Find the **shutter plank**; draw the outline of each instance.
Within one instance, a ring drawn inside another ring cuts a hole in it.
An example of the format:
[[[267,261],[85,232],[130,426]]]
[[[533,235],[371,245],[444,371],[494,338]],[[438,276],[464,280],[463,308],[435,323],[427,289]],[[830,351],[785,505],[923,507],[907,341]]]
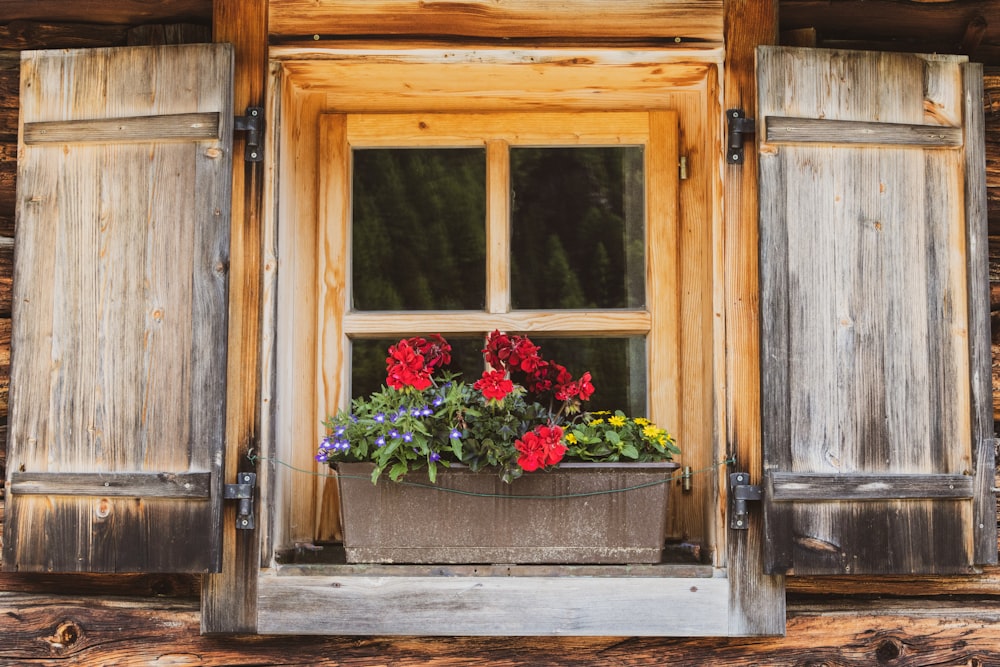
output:
[[[25,53],[22,65],[22,116],[12,344],[10,449],[4,568],[22,571],[173,572],[217,571],[220,565],[221,467],[225,406],[226,285],[231,181],[231,48],[223,44]]]
[[[969,305],[967,264],[969,232],[963,179],[967,166],[966,148],[976,143],[962,122],[972,111],[962,102],[963,58],[777,48],[759,50],[759,116],[764,119],[761,148],[761,247],[763,404],[768,572],[797,574],[961,573],[975,568],[973,506],[983,500],[973,441],[991,416],[975,416],[984,392],[973,395],[976,370],[970,366],[969,330],[983,301]]]

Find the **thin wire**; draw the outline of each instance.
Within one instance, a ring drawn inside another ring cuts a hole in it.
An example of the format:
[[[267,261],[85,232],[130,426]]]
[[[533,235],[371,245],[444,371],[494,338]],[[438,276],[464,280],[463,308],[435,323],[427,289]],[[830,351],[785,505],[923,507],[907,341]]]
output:
[[[673,473],[662,479],[636,485],[614,489],[554,495],[547,495],[527,494],[519,495],[473,492],[426,483],[402,481],[393,483],[401,485],[422,488],[459,495],[488,498],[496,498],[549,500],[553,499],[586,497],[607,495],[631,491],[669,483],[674,479]],[[370,480],[369,476],[323,473],[300,468],[278,459],[267,457],[259,457],[249,453],[248,458],[254,465],[258,461],[267,461],[284,466],[296,472],[324,478],[337,478]],[[735,464],[735,458],[729,458],[705,468],[682,474],[681,478],[708,473],[716,470],[720,467]]]

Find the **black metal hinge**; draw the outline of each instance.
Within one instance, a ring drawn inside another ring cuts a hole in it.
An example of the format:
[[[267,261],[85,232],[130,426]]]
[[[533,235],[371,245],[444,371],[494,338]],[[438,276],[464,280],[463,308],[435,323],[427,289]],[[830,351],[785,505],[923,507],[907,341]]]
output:
[[[762,490],[761,486],[749,485],[750,475],[745,472],[730,473],[730,528],[745,531],[748,527],[748,501],[758,501],[762,499]]]
[[[250,530],[255,528],[253,509],[253,495],[256,479],[256,473],[242,472],[237,474],[237,484],[224,484],[224,498],[228,500],[239,500],[236,524],[237,529]]]
[[[234,120],[234,131],[247,132],[246,139],[245,162],[261,162],[263,158],[263,148],[262,143],[264,127],[263,107],[253,106],[247,108],[245,116],[236,116]]]
[[[745,136],[755,134],[755,119],[745,118],[745,112],[741,109],[728,109],[727,113],[727,148],[726,161],[730,164],[742,164],[744,160],[744,146]]]

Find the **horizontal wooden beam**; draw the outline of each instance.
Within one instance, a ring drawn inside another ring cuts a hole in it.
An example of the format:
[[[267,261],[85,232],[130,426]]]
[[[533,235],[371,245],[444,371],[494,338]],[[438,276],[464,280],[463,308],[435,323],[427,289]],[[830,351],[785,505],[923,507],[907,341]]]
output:
[[[262,634],[508,636],[547,635],[609,636],[724,636],[730,632],[727,615],[729,584],[726,578],[538,577],[501,577],[263,576],[259,579],[258,632]],[[663,613],[668,609],[685,609],[683,614]]]
[[[902,147],[943,148],[961,147],[963,141],[961,128],[929,125],[782,117],[768,116],[766,120],[766,141],[770,143],[812,143],[874,145],[890,145]]]
[[[164,115],[92,120],[74,120],[24,123],[23,137],[25,144],[66,143],[124,143],[181,141],[217,140],[220,135],[220,118],[217,112]]]
[[[344,316],[343,329],[348,335],[381,337],[427,333],[429,326],[434,332],[446,334],[488,332],[497,329],[510,332],[529,331],[551,334],[564,334],[602,336],[646,335],[651,329],[651,317],[648,311],[609,310],[603,311],[568,310],[551,311],[522,310],[508,313],[495,314],[478,311],[424,311],[417,313],[371,312],[353,312]]]
[[[766,497],[775,502],[803,501],[807,502],[826,501],[853,501],[939,498],[964,499],[973,498],[973,478],[969,476],[936,474],[842,474],[774,472],[766,475]]]
[[[12,472],[9,492],[14,495],[62,495],[108,497],[172,498],[210,498],[210,473],[87,473],[28,472]]]

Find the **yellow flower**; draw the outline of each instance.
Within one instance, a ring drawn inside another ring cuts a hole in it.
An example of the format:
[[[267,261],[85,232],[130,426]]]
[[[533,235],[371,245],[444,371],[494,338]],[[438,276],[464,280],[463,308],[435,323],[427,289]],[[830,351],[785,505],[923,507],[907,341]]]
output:
[[[645,426],[650,425],[650,423],[648,419],[642,417],[638,417],[633,420],[637,425],[641,426]]]
[[[599,419],[595,419],[588,422],[588,425],[598,425],[604,423],[603,419],[597,418]]]
[[[662,435],[663,430],[651,424],[644,427],[642,432],[644,436],[651,439],[655,439]]]
[[[625,425],[626,421],[624,417],[618,415],[614,415],[608,419],[609,424],[616,427],[621,427]]]
[[[567,433],[565,436],[565,441],[570,444],[576,444],[578,441],[576,437],[573,433]]]

